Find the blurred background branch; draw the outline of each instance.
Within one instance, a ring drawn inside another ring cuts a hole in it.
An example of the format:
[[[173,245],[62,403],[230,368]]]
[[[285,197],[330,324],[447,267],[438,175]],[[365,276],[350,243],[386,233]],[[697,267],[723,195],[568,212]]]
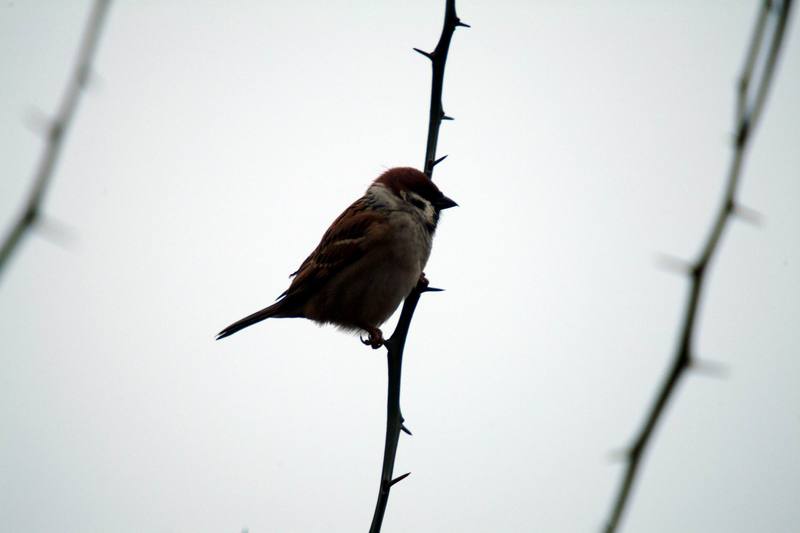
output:
[[[75,65],[59,106],[57,114],[50,123],[48,128],[43,152],[37,165],[30,194],[20,213],[5,237],[0,248],[0,276],[2,276],[12,255],[17,249],[25,235],[41,221],[41,208],[68,130],[71,124],[82,93],[88,82],[91,70],[91,64],[95,54],[100,35],[111,0],[96,0],[92,7],[86,27],[82,38]]]
[[[728,222],[734,215],[748,221],[749,210],[739,205],[736,197],[745,155],[753,132],[760,118],[773,76],[783,40],[792,0],[777,2],[765,0],[759,10],[742,72],[739,78],[734,130],[735,134],[734,148],[723,197],[699,257],[686,269],[690,279],[689,293],[678,338],[678,345],[667,375],[643,424],[626,455],[626,467],[605,528],[606,533],[617,531],[639,469],[643,455],[668,402],[675,390],[679,379],[690,369],[704,366],[695,358],[694,345],[697,313],[710,266]],[[759,62],[763,60],[763,67],[756,73]]]

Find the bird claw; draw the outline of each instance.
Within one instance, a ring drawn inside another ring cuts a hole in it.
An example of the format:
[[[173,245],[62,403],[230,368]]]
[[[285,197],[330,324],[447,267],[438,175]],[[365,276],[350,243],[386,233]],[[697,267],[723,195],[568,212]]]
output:
[[[367,328],[368,334],[368,338],[366,339],[360,337],[361,342],[365,345],[371,346],[374,349],[378,349],[385,343],[381,330],[377,328]]]
[[[418,282],[418,286],[422,288],[426,288],[428,287],[430,282],[429,281],[425,275],[424,271],[423,273],[420,274]]]

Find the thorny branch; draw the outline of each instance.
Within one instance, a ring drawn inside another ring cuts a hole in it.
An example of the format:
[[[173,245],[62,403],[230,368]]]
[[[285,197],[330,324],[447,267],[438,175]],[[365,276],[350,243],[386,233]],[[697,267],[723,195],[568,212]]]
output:
[[[88,81],[91,69],[91,63],[95,53],[104,21],[111,0],[96,0],[91,11],[78,53],[76,64],[59,106],[58,112],[51,122],[43,152],[35,172],[32,188],[27,202],[6,236],[0,248],[0,276],[4,270],[11,256],[27,232],[35,227],[41,216],[41,208],[47,188],[51,180],[63,143],[64,138],[71,123],[82,92]]]
[[[625,508],[642,458],[665,407],[672,395],[679,380],[690,368],[699,366],[693,348],[697,312],[710,264],[717,250],[722,235],[730,218],[736,214],[744,218],[746,212],[737,202],[736,196],[744,159],[752,133],[759,120],[772,79],[783,39],[792,1],[774,2],[770,0],[764,0],[756,20],[751,41],[739,82],[735,118],[735,137],[733,154],[722,201],[699,257],[689,268],[690,287],[677,347],[670,370],[658,393],[642,427],[626,455],[627,465],[605,529],[606,533],[616,532]],[[769,43],[760,76],[754,78],[754,72],[762,49],[767,40]],[[771,33],[765,31],[770,17],[774,18]],[[755,88],[751,88],[751,83],[755,83]]]
[[[422,279],[405,300],[398,323],[392,335],[384,344],[387,349],[388,379],[387,410],[387,422],[382,472],[378,497],[369,533],[380,533],[391,487],[409,475],[409,472],[393,479],[393,471],[400,431],[412,434],[404,425],[399,403],[400,395],[403,352],[411,321],[420,297],[422,293],[442,290],[429,287],[426,280]],[[445,66],[450,43],[453,34],[457,26],[470,27],[460,21],[456,14],[455,0],[447,0],[443,28],[439,41],[434,51],[429,53],[414,49],[430,59],[432,63],[432,85],[429,122],[425,161],[425,174],[432,179],[433,167],[445,158],[436,159],[436,148],[441,121],[452,118],[446,116],[443,110],[441,99]]]
[[[436,150],[440,125],[442,120],[454,120],[445,114],[441,100],[445,67],[452,35],[457,27],[470,27],[457,17],[455,9],[455,0],[448,0],[446,4],[445,19],[441,36],[433,52],[428,53],[416,48],[414,50],[430,59],[432,64],[432,84],[429,121],[424,171],[427,176],[432,179],[433,167],[448,156],[436,159]]]

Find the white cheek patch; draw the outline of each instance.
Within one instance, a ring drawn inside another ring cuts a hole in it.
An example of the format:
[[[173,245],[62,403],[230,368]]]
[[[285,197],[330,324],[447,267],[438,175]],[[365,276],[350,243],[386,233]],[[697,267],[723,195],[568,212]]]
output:
[[[372,197],[373,200],[382,205],[391,208],[395,208],[402,202],[391,191],[381,184],[374,184],[367,190],[367,195]]]
[[[428,223],[433,224],[435,220],[435,210],[432,204],[426,201],[424,211],[426,220]]]

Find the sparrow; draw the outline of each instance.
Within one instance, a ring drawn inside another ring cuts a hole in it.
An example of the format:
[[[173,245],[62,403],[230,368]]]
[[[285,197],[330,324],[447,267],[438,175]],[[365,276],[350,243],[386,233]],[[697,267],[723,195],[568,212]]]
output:
[[[364,195],[351,204],[328,228],[318,245],[291,276],[292,282],[273,304],[233,323],[221,331],[216,338],[221,339],[268,318],[306,318],[321,324],[332,324],[345,331],[364,331],[369,337],[361,341],[376,350],[385,342],[379,326],[389,318],[420,280],[426,282],[423,271],[431,252],[433,238],[442,210],[459,205],[444,194],[422,171],[408,167],[397,167],[384,172],[369,186]]]

